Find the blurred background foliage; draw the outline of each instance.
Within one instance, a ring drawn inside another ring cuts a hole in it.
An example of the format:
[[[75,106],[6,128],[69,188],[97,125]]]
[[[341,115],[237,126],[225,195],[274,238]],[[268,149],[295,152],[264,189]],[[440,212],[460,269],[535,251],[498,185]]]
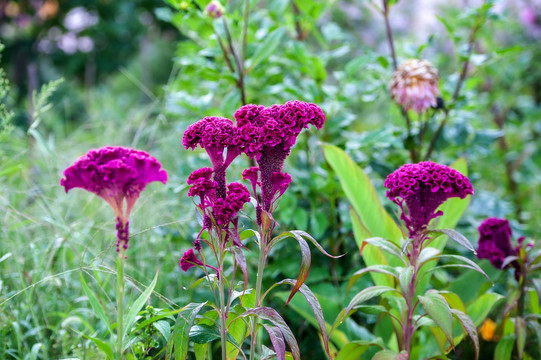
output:
[[[330,323],[348,300],[344,287],[353,272],[363,266],[353,236],[348,203],[331,168],[322,157],[321,141],[342,147],[370,177],[388,211],[395,211],[384,197],[383,180],[395,168],[410,160],[404,120],[398,107],[390,101],[388,86],[393,70],[379,1],[331,0],[251,0],[247,29],[243,29],[245,1],[228,0],[224,17],[215,20],[205,13],[206,0],[95,0],[28,0],[0,2],[0,35],[3,46],[0,80],[1,147],[0,152],[0,206],[2,219],[0,255],[0,357],[5,359],[96,358],[97,350],[81,333],[91,336],[107,331],[91,310],[78,281],[80,271],[107,306],[114,309],[110,287],[98,286],[114,280],[114,218],[105,203],[81,191],[66,197],[58,183],[64,168],[90,148],[118,144],[145,150],[160,160],[171,176],[166,188],[151,185],[137,204],[131,221],[133,235],[126,272],[135,286],[149,283],[158,267],[162,270],[156,290],[163,298],[152,298],[155,308],[173,308],[194,300],[203,300],[211,293],[204,289],[186,290],[200,274],[183,273],[176,264],[199,230],[194,207],[186,195],[186,178],[193,169],[208,165],[202,153],[183,150],[180,140],[186,126],[207,115],[231,117],[243,103],[273,104],[295,99],[317,103],[328,116],[322,132],[302,134],[284,168],[295,179],[276,213],[282,229],[305,229],[333,254],[348,253],[343,259],[331,260],[315,252],[308,283],[318,297]],[[467,54],[468,40],[482,1],[417,1],[398,1],[389,12],[399,62],[414,57],[429,59],[440,71],[440,94],[449,107],[449,118],[438,139],[431,159],[447,165],[464,156],[469,163],[469,175],[476,193],[459,227],[475,244],[478,224],[488,216],[509,217],[516,235],[539,238],[539,217],[541,206],[541,70],[538,60],[541,55],[541,5],[534,2],[488,1],[485,20],[476,35],[466,77],[456,103],[450,102]],[[323,350],[313,345],[317,334],[302,298],[283,308],[286,293],[275,293],[271,300],[293,328],[306,358],[323,359]],[[275,278],[295,277],[300,258],[297,248],[286,242],[272,252],[264,283],[269,287]],[[433,278],[439,287],[447,287],[470,300],[487,290],[487,281],[479,277],[462,288],[458,285],[472,280],[470,272],[456,278],[452,271]],[[348,339],[371,340],[378,316],[352,316],[341,329]],[[429,110],[428,137],[434,136],[444,116],[441,109]],[[491,291],[504,294],[510,281],[506,273],[491,271],[497,285]],[[228,174],[235,181],[249,162],[245,157]],[[494,342],[482,342],[483,355],[494,351]],[[360,289],[370,283],[368,276],[355,285]],[[248,252],[254,270],[257,257]],[[421,120],[414,118],[414,134]],[[463,251],[449,244],[451,253]],[[46,84],[63,77],[62,83]]]

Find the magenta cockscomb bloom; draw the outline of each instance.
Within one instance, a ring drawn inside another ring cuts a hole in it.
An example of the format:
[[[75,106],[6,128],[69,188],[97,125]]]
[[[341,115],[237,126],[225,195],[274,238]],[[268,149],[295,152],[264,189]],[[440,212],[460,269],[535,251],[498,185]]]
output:
[[[325,116],[322,111],[317,105],[300,101],[291,101],[281,105],[274,105],[270,107],[265,107],[258,105],[246,105],[240,108],[235,114],[243,150],[249,157],[257,160],[259,168],[247,169],[243,174],[243,178],[251,181],[253,187],[259,185],[262,190],[262,207],[264,211],[270,212],[277,192],[282,195],[291,180],[288,174],[282,173],[283,164],[302,129],[313,125],[319,130],[325,122]],[[258,170],[260,174],[260,181],[258,181]]]
[[[64,177],[59,183],[65,187],[66,192],[74,188],[81,188],[94,193],[104,199],[112,208],[117,218],[117,252],[121,246],[127,250],[129,234],[129,216],[132,209],[141,192],[145,189],[146,185],[152,182],[159,181],[165,184],[167,180],[167,174],[158,161],[146,152],[120,147],[107,147],[91,150],[64,171]]]
[[[188,249],[183,255],[179,262],[181,269],[186,272],[187,271],[191,268],[195,266],[205,266],[214,269],[218,274],[219,270],[217,268],[210,265],[205,264],[200,260],[197,257],[194,252],[194,249]]]
[[[435,107],[437,103],[439,76],[437,69],[431,63],[426,60],[411,59],[400,65],[393,75],[390,86],[391,97],[406,110],[412,109],[418,113],[424,113],[429,107]]]
[[[212,205],[212,213],[217,224],[222,226],[227,225],[236,217],[238,212],[243,208],[244,204],[250,200],[250,195],[248,189],[243,185],[239,183],[232,183],[227,186],[227,195],[225,199],[217,198]]]
[[[217,182],[217,196],[221,198],[225,198],[226,192],[226,169],[237,156],[240,155],[243,144],[237,127],[235,127],[232,121],[226,118],[218,117],[206,117],[189,126],[185,132],[183,138],[183,144],[186,149],[195,149],[198,145],[206,151],[211,161],[214,174],[213,180]]]
[[[478,244],[477,257],[480,259],[484,258],[489,260],[494,267],[501,269],[504,259],[509,256],[517,255],[517,249],[512,246],[511,240],[512,232],[508,220],[496,218],[489,218],[482,222],[478,229],[480,235]]]
[[[402,217],[411,235],[425,228],[432,219],[442,215],[442,211],[436,212],[437,208],[448,199],[455,197],[463,198],[474,193],[473,189],[468,178],[457,171],[446,166],[427,161],[414,164],[406,164],[388,176],[385,181],[384,186],[389,189],[386,194],[388,198],[402,208]]]

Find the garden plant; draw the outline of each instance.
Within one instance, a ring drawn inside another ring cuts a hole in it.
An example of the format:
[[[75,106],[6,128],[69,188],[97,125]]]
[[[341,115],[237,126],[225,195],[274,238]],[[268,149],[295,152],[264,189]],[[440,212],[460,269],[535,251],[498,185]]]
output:
[[[540,1],[476,0],[461,1],[385,0],[123,0],[115,1],[39,0],[0,2],[0,206],[2,217],[0,249],[0,359],[99,359],[292,360],[541,359],[541,257],[539,223],[541,211],[541,47],[541,5]]]

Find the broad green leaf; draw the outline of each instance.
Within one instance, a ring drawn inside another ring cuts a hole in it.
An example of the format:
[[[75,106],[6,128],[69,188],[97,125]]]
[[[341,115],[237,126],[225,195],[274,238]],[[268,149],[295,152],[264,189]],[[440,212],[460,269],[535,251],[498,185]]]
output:
[[[168,321],[162,320],[153,323],[153,325],[160,333],[165,339],[168,342],[171,334],[171,327]]]
[[[174,348],[175,359],[180,360],[186,359],[188,351],[189,339],[189,332],[198,313],[207,304],[206,303],[191,303],[185,306],[179,314],[173,329],[173,333],[167,346],[167,358],[170,358]]]
[[[467,312],[473,321],[478,328],[483,322],[494,305],[505,297],[495,293],[486,293],[477,298],[477,299],[467,306]]]
[[[332,327],[331,332],[337,327],[348,317],[353,313],[353,309],[357,306],[368,300],[381,295],[385,293],[390,292],[400,293],[397,289],[385,286],[371,286],[373,287],[366,288],[361,291],[354,296],[347,307],[340,312]]]
[[[536,320],[532,321],[530,321],[529,324],[534,330],[536,334],[537,340],[537,344],[541,344],[541,324]],[[541,346],[538,345],[538,359],[541,359]]]
[[[325,158],[335,172],[338,176],[341,185],[348,199],[362,222],[373,236],[386,238],[398,245],[403,235],[400,229],[383,207],[380,201],[375,188],[368,177],[359,166],[357,166],[345,152],[338,147],[328,144],[323,145]]]
[[[205,360],[208,348],[208,344],[200,344],[194,343],[194,352],[196,360]]]
[[[445,298],[451,309],[456,309],[462,312],[466,312],[466,308],[464,304],[458,295],[452,292],[448,291],[440,291],[439,293]]]
[[[86,295],[93,309],[96,314],[103,322],[107,328],[110,334],[111,332],[111,326],[109,318],[106,314],[102,304],[99,301],[95,295],[92,291],[88,286],[82,274],[80,274],[81,284]]]
[[[228,313],[227,324],[228,334],[232,336],[235,340],[236,344],[242,344],[244,341],[248,333],[247,332],[248,328],[245,322],[241,319],[239,319],[237,314],[230,312]],[[228,341],[226,344],[227,350],[227,359],[236,359],[238,355],[239,351],[238,347],[234,345]]]
[[[361,254],[367,266],[374,266],[383,265],[388,266],[388,261],[381,249],[375,246],[364,243],[365,239],[372,237],[370,233],[362,223],[360,219],[353,209],[350,209],[350,213],[352,221],[353,229],[355,240],[360,250],[362,249],[362,254]],[[384,274],[379,274],[372,271],[370,274],[375,284],[383,286],[394,287],[394,281],[392,277]]]
[[[471,318],[467,315],[461,311],[455,309],[451,309],[452,314],[458,319],[464,329],[471,339],[474,346],[475,354],[475,359],[477,360],[479,357],[479,342],[478,338],[477,329]]]
[[[359,357],[367,351],[370,347],[375,346],[382,348],[385,348],[382,340],[379,338],[374,341],[354,341],[345,345],[340,351],[334,360],[357,360],[361,358]]]
[[[382,350],[374,355],[374,357],[372,357],[372,360],[408,360],[409,356],[405,352],[399,353],[389,350]]]
[[[283,37],[286,31],[286,27],[281,27],[276,29],[266,36],[264,40],[257,47],[251,59],[248,71],[249,72],[257,66],[260,62],[265,60],[274,53],[282,41],[282,37]]]
[[[134,323],[137,315],[144,305],[148,300],[157,282],[158,276],[159,271],[157,271],[155,276],[153,280],[149,286],[145,290],[135,301],[130,307],[128,312],[124,320],[125,327],[123,337],[126,338],[128,334],[129,334]]]
[[[454,346],[453,337],[453,332],[452,315],[451,310],[444,297],[432,290],[430,290],[423,296],[419,296],[418,298],[425,311],[444,333],[451,346]]]
[[[515,334],[511,334],[501,338],[498,342],[494,352],[494,360],[510,360],[515,341]]]

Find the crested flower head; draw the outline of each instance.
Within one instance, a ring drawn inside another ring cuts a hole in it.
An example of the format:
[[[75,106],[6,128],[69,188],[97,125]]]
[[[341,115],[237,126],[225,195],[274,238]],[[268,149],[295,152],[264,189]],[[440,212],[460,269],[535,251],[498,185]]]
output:
[[[427,226],[431,219],[443,215],[441,211],[436,212],[437,208],[448,199],[454,197],[464,198],[468,195],[473,193],[473,189],[468,178],[457,171],[446,166],[427,161],[414,164],[405,164],[386,178],[384,185],[388,189],[386,196],[401,207],[403,212],[401,217],[406,223],[411,235]],[[404,201],[407,209],[404,209]]]
[[[258,184],[262,190],[262,210],[270,211],[276,195],[281,196],[291,181],[291,177],[282,172],[284,162],[301,131],[313,124],[319,130],[325,122],[325,116],[322,111],[317,105],[300,101],[290,101],[282,105],[273,105],[269,107],[265,107],[258,105],[245,105],[238,109],[235,113],[242,149],[249,157],[257,160],[259,168],[247,169],[243,174],[244,179],[250,180],[255,192],[255,188]],[[260,182],[256,181],[260,172]],[[259,207],[259,200],[256,195]]]
[[[167,180],[167,174],[158,161],[145,152],[121,147],[104,147],[96,150],[91,150],[64,171],[64,178],[60,182],[67,192],[74,188],[82,188],[99,196],[109,203],[116,215],[117,229],[117,252],[121,246],[127,250],[129,235],[129,216],[135,202],[148,183],[159,181],[165,184]]]
[[[235,118],[237,122],[243,142],[244,150],[249,157],[259,159],[268,148],[278,148],[283,152],[289,154],[289,150],[295,143],[297,137],[304,128],[308,128],[310,124],[316,126],[319,130],[323,125],[326,117],[317,105],[300,101],[290,101],[282,105],[275,105],[266,108],[259,105],[244,105],[235,112]]]
[[[213,215],[217,224],[222,226],[227,225],[236,217],[238,212],[243,208],[244,204],[250,200],[250,195],[248,189],[243,185],[239,183],[232,183],[227,186],[227,195],[225,199],[219,198],[215,200],[212,206]]]
[[[393,74],[390,87],[391,97],[407,111],[412,109],[418,113],[422,113],[431,107],[435,107],[437,103],[439,76],[437,69],[431,63],[426,60],[411,59],[401,64]]]
[[[499,269],[501,269],[504,259],[509,256],[513,256],[517,254],[517,249],[513,248],[511,241],[512,232],[508,220],[496,218],[489,218],[482,222],[478,229],[480,235],[478,244],[477,257],[481,259],[483,258],[488,259],[493,266]]]
[[[213,173],[212,169],[206,167],[194,171],[188,178],[187,183],[190,185],[192,185],[188,193],[189,197],[200,196],[202,205],[204,205],[205,197],[213,194],[217,186],[216,182],[211,180],[212,174]]]
[[[81,188],[94,193],[106,200],[112,207],[118,217],[127,219],[135,201],[148,184],[155,181],[159,181],[165,184],[167,180],[167,174],[156,159],[145,152],[121,147],[107,147],[91,150],[64,171],[64,178],[60,182],[67,192],[73,188]],[[126,208],[124,211],[123,202],[126,198]]]

